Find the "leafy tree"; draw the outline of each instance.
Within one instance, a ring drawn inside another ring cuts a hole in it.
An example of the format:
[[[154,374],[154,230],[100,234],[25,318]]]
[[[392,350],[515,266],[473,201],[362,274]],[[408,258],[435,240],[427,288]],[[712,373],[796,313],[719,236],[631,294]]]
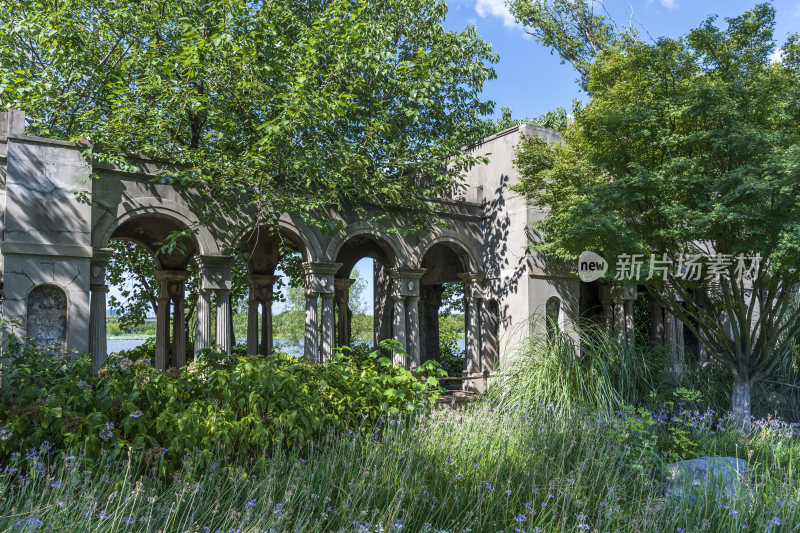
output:
[[[436,212],[423,198],[449,191],[465,166],[478,161],[459,149],[475,136],[479,117],[491,113],[492,103],[480,101],[483,83],[494,76],[495,55],[472,26],[460,33],[447,31],[441,26],[448,8],[444,0],[343,0],[300,2],[225,0],[145,0],[129,4],[110,0],[66,0],[58,3],[29,0],[0,0],[0,49],[0,106],[26,110],[30,134],[69,139],[86,139],[95,145],[86,154],[125,165],[124,154],[137,153],[176,163],[176,168],[157,179],[196,188],[208,201],[206,218],[223,213],[226,207],[252,204],[266,221],[282,212],[296,213],[324,225],[322,207],[342,205],[366,215],[366,205],[398,205],[412,208],[424,225]]]
[[[731,371],[734,381],[732,412],[741,422],[750,423],[750,384],[771,374],[800,330],[800,317],[793,295],[800,258],[800,140],[800,46],[795,35],[783,45],[784,60],[776,64],[768,60],[775,47],[773,39],[774,9],[763,3],[718,27],[714,16],[680,39],[660,39],[652,44],[628,41],[596,51],[587,44],[574,47],[584,55],[575,60],[585,67],[585,87],[591,100],[564,134],[564,143],[550,146],[536,138],[525,141],[516,159],[522,178],[517,188],[534,205],[548,206],[550,212],[538,226],[546,239],[536,247],[559,258],[574,258],[585,249],[602,252],[612,265],[622,253],[677,260],[679,254],[702,255],[706,267],[700,280],[671,267],[661,283],[647,285],[648,293],[689,327],[712,356]],[[761,262],[743,261],[752,276],[738,276],[738,255],[761,254]],[[551,17],[547,23],[565,36],[571,30],[567,23]],[[726,260],[719,276],[709,275],[714,258]]]

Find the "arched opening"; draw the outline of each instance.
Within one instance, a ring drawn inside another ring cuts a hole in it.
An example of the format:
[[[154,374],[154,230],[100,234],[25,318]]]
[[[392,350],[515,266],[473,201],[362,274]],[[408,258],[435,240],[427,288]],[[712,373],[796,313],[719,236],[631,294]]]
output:
[[[439,242],[430,247],[423,256],[421,265],[425,272],[421,279],[420,304],[420,338],[422,349],[422,360],[437,360],[452,377],[480,371],[483,366],[480,361],[470,361],[467,355],[467,325],[472,318],[470,314],[474,306],[469,306],[467,300],[471,295],[465,290],[465,281],[469,281],[467,275],[471,269],[469,255],[460,247],[448,242]],[[479,323],[481,317],[475,316],[475,322]],[[480,346],[479,340],[475,339],[476,345]],[[479,330],[472,333],[479,336]]]
[[[192,260],[199,252],[199,244],[190,229],[170,216],[157,213],[141,213],[120,223],[110,235],[107,245],[111,252],[101,261],[93,261],[91,337],[90,344],[99,366],[105,352],[131,348],[151,337],[155,337],[155,366],[161,369],[184,366],[191,348],[193,328],[189,327],[195,315],[198,274]],[[106,307],[105,292],[107,286],[111,289],[110,306]],[[106,338],[99,339],[99,329],[113,338],[110,344]],[[113,315],[106,323],[106,316],[98,317],[101,313]]]
[[[308,261],[309,251],[301,236],[285,227],[259,226],[248,231],[238,243],[238,255],[245,266],[238,277],[234,271],[234,285],[242,287],[241,313],[237,318],[237,338],[246,339],[247,353],[268,355],[278,350],[298,356],[304,352],[306,300],[303,264]]]
[[[394,337],[392,294],[392,270],[397,264],[396,253],[390,244],[382,237],[369,233],[362,233],[351,237],[344,242],[337,252],[335,263],[342,263],[334,278],[335,288],[334,299],[337,346],[352,346],[358,344],[371,343],[375,346],[382,340]]]

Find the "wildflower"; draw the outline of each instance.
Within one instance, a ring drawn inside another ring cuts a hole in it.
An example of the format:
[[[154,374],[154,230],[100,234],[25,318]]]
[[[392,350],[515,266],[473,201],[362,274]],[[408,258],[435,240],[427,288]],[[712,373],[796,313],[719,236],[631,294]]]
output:
[[[509,490],[508,489],[506,493],[509,497],[512,493],[512,490],[510,489]]]
[[[254,507],[256,502],[255,499],[251,499],[245,504],[245,508],[248,509],[250,509]]]
[[[591,527],[587,524],[580,524],[579,523],[578,528],[585,530],[589,530],[590,528]]]
[[[8,441],[13,435],[13,431],[9,430],[7,426],[4,426],[4,427],[0,429],[0,440],[4,441]]]
[[[57,504],[60,508],[63,508],[65,504],[63,501],[58,501]]]
[[[463,479],[463,475],[458,474],[453,477],[453,481],[459,481]]]
[[[84,380],[81,379],[77,384],[78,387],[82,389],[87,391],[92,390],[92,389],[91,385]]]
[[[491,491],[493,490],[491,483],[487,482],[485,482],[485,485],[488,490]]]
[[[121,520],[127,525],[133,525],[134,523],[134,521],[133,517],[121,517]]]
[[[102,520],[106,520],[111,517],[103,510],[101,510],[96,516]]]
[[[132,418],[137,419],[141,417],[143,413],[142,413],[141,409],[129,414],[130,418]]]
[[[393,532],[397,532],[402,531],[406,527],[401,523],[400,519],[396,519],[395,523],[392,526],[392,530]]]
[[[546,503],[548,502],[542,502],[541,506],[543,510],[548,504]]]
[[[514,517],[514,519],[515,521],[520,523],[526,521],[527,519],[527,517],[521,513]]]
[[[780,506],[784,505],[783,504],[783,502],[779,499],[776,498],[776,503]]]
[[[282,514],[282,503],[276,503],[273,510],[273,514],[277,514],[278,515]]]
[[[767,523],[771,523],[775,525],[781,525],[781,520],[778,516],[775,516]]]
[[[50,485],[51,488],[60,488],[64,485],[63,481],[59,480],[52,482]]]
[[[114,424],[111,422],[106,422],[104,429],[100,431],[99,435],[102,440],[107,441],[114,436],[112,430],[114,428]]]

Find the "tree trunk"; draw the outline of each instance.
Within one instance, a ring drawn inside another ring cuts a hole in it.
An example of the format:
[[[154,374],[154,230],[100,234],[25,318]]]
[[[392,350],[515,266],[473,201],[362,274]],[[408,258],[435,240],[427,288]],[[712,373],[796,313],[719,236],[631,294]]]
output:
[[[749,379],[745,378],[735,377],[734,381],[732,397],[732,417],[746,428],[749,428],[751,423],[751,383]]]

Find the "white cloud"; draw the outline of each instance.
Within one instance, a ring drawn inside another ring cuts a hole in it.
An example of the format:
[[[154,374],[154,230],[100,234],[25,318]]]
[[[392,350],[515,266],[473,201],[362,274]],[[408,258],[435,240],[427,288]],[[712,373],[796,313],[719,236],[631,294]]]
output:
[[[668,9],[674,9],[678,7],[676,1],[677,0],[660,0],[660,4],[664,7]]]
[[[782,60],[783,56],[783,52],[780,48],[776,48],[773,52],[768,58],[771,63],[780,63]]]
[[[510,28],[523,28],[519,24],[515,22],[514,18],[509,11],[503,0],[477,0],[475,6],[475,11],[480,17],[485,18],[489,16],[501,18],[505,27]]]

